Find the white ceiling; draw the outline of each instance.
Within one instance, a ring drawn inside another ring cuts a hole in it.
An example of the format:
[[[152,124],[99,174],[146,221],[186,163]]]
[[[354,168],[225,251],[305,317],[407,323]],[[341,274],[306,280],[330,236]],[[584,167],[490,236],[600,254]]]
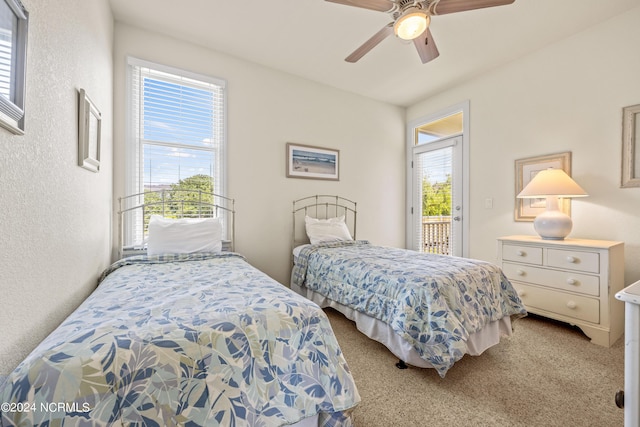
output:
[[[346,63],[343,59],[392,19],[385,13],[316,0],[109,0],[116,20],[181,39],[252,62],[392,104],[408,106],[484,72],[532,52],[639,5],[640,0],[517,0],[510,5],[433,17],[430,29],[440,53],[439,57],[426,64],[422,64],[413,45],[390,36],[355,64]]]

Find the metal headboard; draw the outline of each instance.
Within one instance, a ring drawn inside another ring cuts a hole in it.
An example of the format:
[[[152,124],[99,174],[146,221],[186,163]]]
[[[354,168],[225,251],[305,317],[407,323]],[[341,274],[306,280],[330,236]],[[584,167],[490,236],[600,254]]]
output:
[[[320,219],[325,219],[345,215],[345,220],[347,225],[351,232],[353,238],[356,239],[357,208],[357,203],[348,199],[334,195],[313,195],[293,201],[293,221],[292,248],[309,242],[306,233],[304,225],[304,217],[308,216]]]
[[[148,223],[151,215],[159,215],[169,218],[209,218],[216,217],[221,218],[223,226],[223,250],[234,251],[235,247],[235,200],[221,195],[200,190],[168,189],[148,191],[119,198],[119,256],[121,257],[147,253],[143,242],[147,235]],[[138,224],[137,231],[134,236],[134,224]]]

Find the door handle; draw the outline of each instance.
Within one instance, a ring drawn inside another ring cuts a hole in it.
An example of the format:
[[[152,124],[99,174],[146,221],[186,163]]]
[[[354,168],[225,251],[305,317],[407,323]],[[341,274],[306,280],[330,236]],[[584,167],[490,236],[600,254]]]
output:
[[[454,219],[452,220],[457,221],[461,221],[461,217],[460,216],[456,216],[452,218]]]

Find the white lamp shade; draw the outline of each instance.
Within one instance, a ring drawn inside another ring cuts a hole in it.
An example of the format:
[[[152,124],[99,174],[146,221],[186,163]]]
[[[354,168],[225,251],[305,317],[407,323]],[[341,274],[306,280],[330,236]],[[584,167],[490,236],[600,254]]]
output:
[[[546,198],[546,210],[535,218],[534,223],[534,227],[536,231],[543,239],[558,240],[562,240],[571,232],[572,226],[572,221],[570,217],[559,209],[558,197],[584,197],[588,195],[572,178],[561,169],[547,169],[537,173],[534,177],[517,196],[519,198]]]
[[[428,27],[430,23],[430,17],[420,9],[413,7],[407,10],[396,22],[394,25],[394,31],[395,35],[404,40],[412,40],[420,36]]]
[[[589,195],[567,174],[561,169],[552,169],[550,168],[537,173],[533,178],[517,196],[519,198],[543,198],[548,196],[567,197],[584,197]]]

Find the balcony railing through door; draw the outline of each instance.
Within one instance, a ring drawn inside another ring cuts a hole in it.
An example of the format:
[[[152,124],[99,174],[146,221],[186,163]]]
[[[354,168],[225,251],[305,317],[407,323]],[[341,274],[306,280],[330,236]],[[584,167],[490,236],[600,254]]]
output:
[[[427,216],[422,218],[422,232],[423,252],[437,254],[450,255],[451,217],[449,216],[443,216],[429,217]]]

